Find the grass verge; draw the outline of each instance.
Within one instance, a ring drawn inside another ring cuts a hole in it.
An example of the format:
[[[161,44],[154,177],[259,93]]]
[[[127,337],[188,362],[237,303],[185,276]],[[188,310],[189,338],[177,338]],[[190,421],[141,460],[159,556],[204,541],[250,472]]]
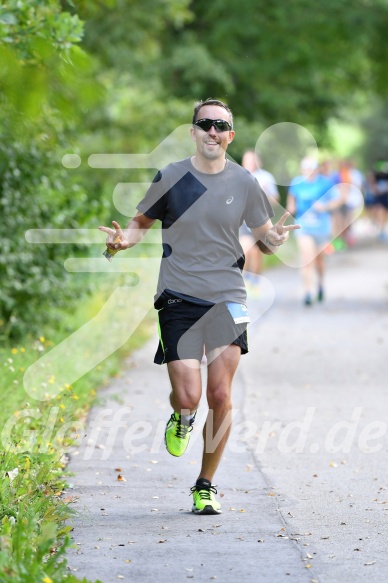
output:
[[[138,294],[136,303],[116,302],[113,307],[117,320],[124,323],[136,318],[142,322],[125,342],[116,350],[78,378],[79,371],[76,367],[98,351],[106,322],[100,315],[109,301],[109,293],[100,292],[81,301],[76,312],[63,315],[62,323],[57,329],[45,330],[40,337],[27,339],[23,344],[0,348],[2,406],[0,412],[1,447],[0,459],[0,582],[5,583],[74,583],[80,581],[68,570],[65,554],[71,543],[69,520],[74,513],[71,496],[64,494],[66,483],[66,451],[77,441],[77,423],[84,418],[97,396],[97,388],[102,386],[118,372],[124,357],[144,343],[154,329],[154,317],[148,313],[149,299]],[[37,369],[37,387],[32,386],[27,394],[23,381],[27,368],[42,363],[41,369]],[[66,383],[66,374],[78,379],[73,383]],[[79,335],[81,330],[86,330],[88,342]],[[83,343],[74,351],[79,336]],[[34,398],[34,389],[38,390],[39,397]],[[113,313],[109,312],[104,317],[111,317]],[[61,379],[54,378],[57,371]],[[50,361],[50,354],[56,354]]]

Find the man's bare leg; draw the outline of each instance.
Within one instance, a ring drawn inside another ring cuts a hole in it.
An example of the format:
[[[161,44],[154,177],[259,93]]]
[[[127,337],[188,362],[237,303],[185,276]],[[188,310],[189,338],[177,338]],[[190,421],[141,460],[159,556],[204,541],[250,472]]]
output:
[[[235,344],[215,350],[219,353],[214,359],[214,352],[211,356],[208,368],[207,395],[209,410],[207,419],[203,430],[204,446],[201,469],[199,477],[204,478],[212,482],[214,475],[219,464],[230,433],[232,418],[232,406],[231,395],[232,383],[241,355],[241,348]]]
[[[179,360],[168,363],[168,368],[172,389],[170,396],[170,401],[174,411],[166,425],[165,436],[165,441],[166,447],[169,453],[174,456],[179,457],[184,454],[188,446],[195,415],[194,414],[198,406],[200,400],[202,387],[201,386],[200,363],[195,360],[191,359],[189,360]]]
[[[202,389],[202,383],[200,369],[200,363],[194,359],[188,359],[186,360],[178,360],[170,362],[167,364],[172,390],[170,396],[170,402],[172,407],[175,412],[180,413],[183,411],[188,415],[196,411],[201,397]]]

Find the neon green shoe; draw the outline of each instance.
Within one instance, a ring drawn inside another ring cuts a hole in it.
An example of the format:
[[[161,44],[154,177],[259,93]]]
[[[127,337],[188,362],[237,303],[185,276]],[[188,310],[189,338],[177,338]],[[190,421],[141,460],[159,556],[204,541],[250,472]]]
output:
[[[187,423],[183,422],[180,414],[175,412],[171,416],[166,426],[165,435],[165,444],[168,452],[172,455],[178,457],[182,455],[186,451],[190,438],[190,433],[192,430],[195,416]]]
[[[212,486],[210,481],[204,478],[197,479],[197,481],[195,486],[190,489],[193,495],[193,501],[192,512],[196,514],[208,515],[219,514],[222,512],[220,503],[216,500],[214,496],[217,492],[216,488]]]

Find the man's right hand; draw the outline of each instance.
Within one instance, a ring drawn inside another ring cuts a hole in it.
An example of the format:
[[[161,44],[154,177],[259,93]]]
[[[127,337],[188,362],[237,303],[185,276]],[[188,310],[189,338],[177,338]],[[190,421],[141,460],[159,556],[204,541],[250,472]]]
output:
[[[118,251],[126,249],[129,247],[129,242],[125,237],[123,232],[120,226],[116,221],[112,221],[113,228],[103,226],[99,226],[99,230],[107,233],[107,237],[106,242],[107,247],[113,250]]]

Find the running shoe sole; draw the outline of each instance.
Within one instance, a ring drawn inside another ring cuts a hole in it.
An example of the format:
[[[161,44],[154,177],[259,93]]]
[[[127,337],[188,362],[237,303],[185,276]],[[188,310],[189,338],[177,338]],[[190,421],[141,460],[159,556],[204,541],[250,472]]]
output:
[[[217,510],[210,505],[206,505],[203,509],[197,509],[195,505],[193,505],[192,510],[193,513],[199,515],[217,515],[222,513],[222,509]]]

